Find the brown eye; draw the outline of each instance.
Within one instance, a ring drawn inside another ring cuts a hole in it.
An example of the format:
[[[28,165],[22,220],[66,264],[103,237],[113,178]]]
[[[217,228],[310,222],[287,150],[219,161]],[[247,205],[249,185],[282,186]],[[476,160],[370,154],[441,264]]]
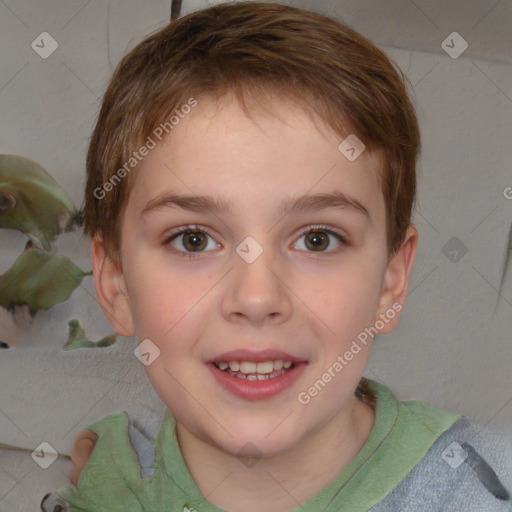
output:
[[[329,254],[334,253],[344,246],[348,245],[345,237],[340,234],[333,231],[322,226],[313,226],[299,237],[299,241],[303,237],[305,241],[303,250],[309,252],[313,252]],[[334,247],[332,241],[334,238]],[[331,249],[327,251],[328,248]]]
[[[207,249],[209,243],[211,248],[215,249],[221,247],[212,239],[214,238],[203,229],[197,226],[184,226],[176,231],[166,238],[162,245],[167,246],[172,246],[172,251],[178,255],[190,258],[199,257],[202,252],[209,252]]]
[[[306,234],[306,246],[312,250],[316,251],[317,250],[322,251],[328,248],[330,242],[328,236],[323,232],[318,231],[316,232],[310,232]]]
[[[203,250],[207,242],[206,237],[204,233],[196,232],[188,232],[183,235],[183,245],[187,251],[199,251]]]

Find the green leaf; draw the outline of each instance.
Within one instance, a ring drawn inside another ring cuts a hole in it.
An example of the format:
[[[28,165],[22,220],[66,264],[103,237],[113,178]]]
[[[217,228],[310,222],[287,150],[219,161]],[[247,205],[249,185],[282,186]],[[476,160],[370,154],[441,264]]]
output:
[[[29,248],[24,251],[14,263],[10,269],[0,276],[0,305],[7,309],[13,309],[16,304],[27,304],[32,315],[39,310],[45,310],[60,302],[64,302],[81,282],[84,277],[93,273],[91,272],[84,272],[67,257],[33,248]]]
[[[42,247],[47,250],[51,249],[50,242],[54,240],[58,234],[72,230],[80,224],[79,214],[67,193],[47,171],[38,163],[27,158],[15,155],[0,155],[0,228],[11,229],[16,229],[26,234],[32,235],[40,242]]]
[[[69,331],[68,339],[62,350],[70,350],[78,348],[106,347],[115,343],[117,336],[115,335],[107,336],[95,342],[86,339],[84,330],[81,326],[78,320],[75,319],[68,321]]]

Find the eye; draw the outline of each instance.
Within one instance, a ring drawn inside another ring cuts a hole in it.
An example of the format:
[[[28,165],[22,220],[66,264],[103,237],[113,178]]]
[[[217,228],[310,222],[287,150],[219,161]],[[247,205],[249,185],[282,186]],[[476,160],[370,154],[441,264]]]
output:
[[[339,248],[348,245],[346,238],[342,235],[327,228],[327,226],[319,225],[315,226],[312,226],[306,231],[301,234],[299,240],[305,237],[305,246],[307,251],[312,252],[338,252]],[[339,245],[331,251],[325,251],[331,244],[330,237],[334,237]]]
[[[181,227],[174,231],[166,238],[162,244],[164,246],[173,246],[171,250],[179,256],[191,259],[200,257],[200,253],[207,252],[208,247],[212,250],[221,246],[213,240],[213,238],[207,230],[196,225],[190,225]],[[305,249],[301,249],[309,252],[330,253],[338,252],[342,247],[348,245],[347,239],[342,235],[334,231],[323,225],[316,225],[310,227],[300,235],[299,240],[305,237]],[[330,238],[336,239],[337,246],[329,251],[325,250],[332,245]],[[211,244],[207,239],[211,238]]]
[[[193,254],[204,252],[208,245],[213,249],[220,247],[212,238],[208,231],[196,225],[192,226],[184,226],[175,231],[168,236],[162,245],[166,246],[170,245],[177,250],[171,249],[180,256],[191,258],[199,257],[199,254]],[[208,244],[208,238],[211,238],[213,244]]]

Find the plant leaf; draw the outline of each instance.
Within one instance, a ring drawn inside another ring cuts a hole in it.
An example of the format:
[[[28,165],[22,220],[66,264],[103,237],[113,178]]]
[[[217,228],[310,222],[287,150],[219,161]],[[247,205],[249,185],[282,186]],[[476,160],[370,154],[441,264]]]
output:
[[[0,278],[0,305],[7,309],[13,310],[16,304],[27,304],[32,315],[41,309],[45,310],[60,302],[64,302],[81,282],[84,277],[93,273],[91,272],[84,272],[67,257],[33,248],[29,248],[24,251],[13,264]]]
[[[78,348],[106,347],[115,343],[117,336],[115,335],[106,336],[96,342],[91,341],[86,339],[85,332],[77,319],[68,321],[69,331],[68,339],[62,350],[70,350]]]
[[[14,155],[0,155],[0,228],[15,229],[34,236],[40,242],[42,247],[47,250],[51,249],[50,243],[62,232],[70,231],[80,224],[79,215],[73,203],[67,193],[49,173],[38,163],[25,157]]]

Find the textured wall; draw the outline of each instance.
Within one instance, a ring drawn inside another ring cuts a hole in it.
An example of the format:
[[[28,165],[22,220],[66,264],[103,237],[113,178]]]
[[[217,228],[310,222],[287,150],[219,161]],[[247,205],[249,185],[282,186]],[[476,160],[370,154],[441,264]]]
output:
[[[389,53],[407,73],[421,124],[423,139],[417,208],[414,219],[421,236],[408,299],[401,322],[395,333],[377,338],[366,374],[388,385],[401,399],[421,399],[500,428],[512,429],[512,262],[505,276],[504,265],[512,214],[512,42],[511,38],[512,2],[397,0],[289,2],[296,6],[313,7],[345,20]],[[0,10],[0,153],[20,154],[38,161],[62,184],[78,207],[82,202],[86,148],[106,83],[120,57],[150,32],[168,23],[171,2],[130,0],[88,1],[2,0]],[[51,485],[27,456],[41,441],[47,441],[61,454],[69,454],[72,438],[79,428],[112,411],[128,407],[162,406],[146,380],[143,369],[133,354],[136,340],[121,338],[109,349],[62,351],[67,335],[67,320],[78,317],[93,340],[112,331],[96,302],[92,278],[86,278],[67,302],[36,316],[30,335],[21,343],[0,353],[0,443],[30,450],[23,452],[0,452],[0,510],[34,510],[33,486]],[[60,236],[56,247],[85,269],[91,269],[88,241],[75,233]],[[26,239],[22,234],[0,230],[0,273],[5,272],[25,246]],[[41,32],[48,32],[59,47],[44,59],[30,46],[34,40],[48,52],[53,42]],[[218,2],[184,0],[183,14]],[[451,58],[442,47],[443,40],[451,52],[460,52],[464,41],[451,34],[457,31],[469,46],[458,58]],[[55,482],[63,482],[63,473],[54,469]]]

